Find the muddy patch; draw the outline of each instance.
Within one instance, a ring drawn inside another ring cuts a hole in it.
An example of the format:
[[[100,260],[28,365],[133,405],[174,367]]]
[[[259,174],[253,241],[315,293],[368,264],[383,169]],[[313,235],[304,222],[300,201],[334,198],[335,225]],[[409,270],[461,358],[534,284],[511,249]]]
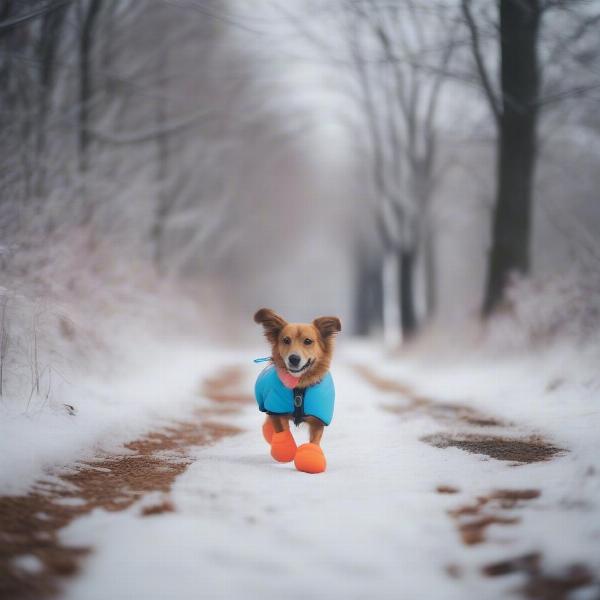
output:
[[[454,520],[459,534],[463,543],[467,545],[479,544],[485,541],[487,530],[491,525],[509,526],[518,524],[521,519],[514,511],[523,507],[529,502],[540,497],[541,493],[538,489],[502,489],[494,490],[488,494],[476,498],[473,502],[456,507],[448,512],[449,516]]]
[[[589,588],[590,593],[582,597],[589,598],[600,598],[600,583],[589,568],[584,565],[574,564],[559,572],[551,573],[544,570],[542,552],[533,552],[486,564],[481,569],[483,576],[495,578],[520,573],[526,576],[526,583],[513,591],[524,597],[533,599],[556,600],[567,600],[572,592],[585,588]],[[459,506],[449,511],[449,516],[455,521],[457,529],[463,543],[469,546],[486,542],[487,528],[492,525],[513,526],[520,522],[518,511],[542,495],[539,489],[498,489],[476,498],[473,502]]]
[[[241,405],[254,402],[253,396],[245,393],[241,393],[240,390],[244,382],[244,372],[236,366],[232,366],[223,369],[214,376],[210,378],[205,379],[200,390],[201,394],[211,399],[213,402],[226,405],[224,408],[230,411],[235,409],[235,405]],[[217,407],[211,407],[213,411]]]
[[[142,516],[151,516],[161,514],[168,512],[174,512],[175,508],[172,502],[168,500],[165,500],[161,502],[144,507],[142,510]]]
[[[235,391],[242,382],[243,374],[239,369],[229,368],[206,382],[202,392],[213,402],[214,407],[204,407],[194,412],[189,420],[174,422],[125,445],[126,452],[119,455],[109,455],[75,465],[66,473],[59,474],[51,481],[40,481],[29,494],[18,496],[0,496],[0,599],[38,599],[56,595],[60,590],[60,580],[77,572],[81,560],[91,549],[62,546],[59,540],[59,531],[74,519],[98,508],[113,511],[119,511],[127,508],[150,492],[168,493],[176,477],[182,473],[191,462],[189,451],[194,447],[209,445],[225,437],[240,433],[240,429],[223,423],[209,420],[222,414],[221,409],[233,405],[235,413],[249,398]],[[142,509],[142,516],[155,515],[175,510],[170,501],[166,500]]]
[[[440,433],[423,437],[422,441],[435,447],[444,449],[450,447],[454,447],[473,454],[483,455],[497,460],[520,464],[540,462],[547,461],[564,452],[564,450],[549,443],[539,437],[517,438],[487,435],[461,434],[452,435]]]
[[[515,590],[527,598],[535,600],[567,600],[573,592],[585,590],[585,598],[600,598],[600,583],[588,567],[581,564],[574,564],[557,573],[549,573],[544,571],[542,567],[542,553],[530,553],[487,564],[482,569],[482,573],[488,577],[500,577],[517,573],[525,574],[527,578],[526,584]]]
[[[440,494],[454,494],[459,493],[459,489],[453,486],[447,485],[441,485],[437,486],[436,491]]]
[[[432,399],[419,394],[406,384],[382,377],[363,365],[356,365],[355,370],[369,383],[381,391],[388,393],[394,393],[400,395],[403,403],[397,404],[386,404],[381,407],[388,412],[399,415],[403,415],[413,413],[424,414],[440,422],[462,423],[476,427],[500,427],[512,424],[496,416],[483,413],[461,402],[443,402]]]
[[[490,525],[515,525],[521,521],[520,517],[516,514],[515,509],[520,509],[527,503],[540,497],[541,491],[533,489],[503,489],[495,490],[484,496],[480,496],[471,503],[462,505],[447,512],[455,522],[463,544],[470,546],[484,542],[487,530]]]
[[[397,415],[421,414],[426,415],[445,425],[451,425],[453,430],[423,437],[422,441],[434,447],[443,449],[454,447],[468,453],[505,462],[510,466],[516,466],[549,461],[568,451],[538,436],[509,436],[497,429],[516,429],[515,424],[492,415],[482,413],[461,402],[440,402],[420,395],[405,384],[381,377],[363,365],[355,368],[371,385],[384,392],[398,394],[397,402],[382,407],[387,411]],[[532,552],[485,565],[482,569],[483,576],[496,578],[518,573],[525,575],[526,583],[513,591],[521,596],[535,600],[565,600],[578,591],[586,598],[600,599],[600,580],[585,564],[573,564],[560,571],[552,572],[543,569],[542,552]],[[486,543],[491,527],[516,528],[521,521],[520,511],[541,496],[540,489],[526,489],[497,489],[448,511],[463,544],[470,546]],[[449,578],[458,579],[464,574],[460,565],[453,563],[446,566],[446,572]],[[439,485],[435,490],[440,494],[453,494],[461,491],[450,485]],[[559,387],[563,382],[555,382],[548,387],[549,393]],[[463,428],[463,434],[454,430]]]
[[[438,421],[455,427],[462,424],[474,428],[512,428],[514,424],[496,416],[484,413],[460,402],[441,402],[419,395],[411,388],[405,384],[381,377],[363,365],[356,365],[355,369],[365,380],[381,391],[395,393],[401,396],[402,403],[382,406],[384,410],[399,415],[414,413],[425,414]],[[515,465],[547,461],[566,451],[550,443],[539,436],[523,438],[511,437],[491,434],[467,433],[450,434],[440,433],[421,438],[422,441],[438,448],[456,447],[469,453],[482,455],[498,460],[509,462]]]
[[[485,565],[482,569],[483,574],[489,577],[497,577],[519,572],[529,572],[538,571],[541,559],[541,553],[531,553],[523,555]]]
[[[491,525],[513,525],[520,522],[520,517],[507,517],[496,515],[485,515],[461,524],[458,527],[462,540],[465,545],[471,545],[478,544],[484,541],[487,528]]]

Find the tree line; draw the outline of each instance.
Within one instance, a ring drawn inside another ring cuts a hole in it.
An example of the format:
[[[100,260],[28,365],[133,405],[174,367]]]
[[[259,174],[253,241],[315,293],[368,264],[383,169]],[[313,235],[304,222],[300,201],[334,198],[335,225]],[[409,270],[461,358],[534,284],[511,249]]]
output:
[[[421,3],[413,0],[379,1],[340,0],[333,4],[316,3],[342,33],[341,43],[330,43],[323,33],[298,24],[297,28],[327,62],[345,74],[347,85],[339,87],[356,108],[348,123],[356,137],[356,146],[369,183],[370,204],[381,245],[374,259],[368,244],[357,244],[357,324],[363,333],[381,322],[392,344],[400,335],[408,340],[437,313],[436,231],[432,216],[432,202],[453,162],[452,141],[444,130],[444,107],[449,95],[460,94],[483,98],[487,102],[495,148],[494,195],[491,218],[491,237],[480,313],[485,319],[503,307],[512,277],[529,274],[531,266],[531,240],[536,166],[539,156],[540,120],[568,113],[584,97],[597,103],[599,85],[597,36],[600,14],[592,2],[549,0],[501,0],[484,4],[467,0]],[[425,290],[422,309],[417,308],[415,280],[418,266],[422,270]],[[466,101],[465,112],[474,104]]]

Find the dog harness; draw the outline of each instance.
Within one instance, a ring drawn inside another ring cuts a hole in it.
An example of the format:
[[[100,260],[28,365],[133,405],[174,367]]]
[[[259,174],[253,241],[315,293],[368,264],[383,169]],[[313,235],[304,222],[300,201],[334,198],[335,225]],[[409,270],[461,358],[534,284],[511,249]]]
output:
[[[255,383],[255,394],[259,410],[268,414],[279,415],[293,415],[295,425],[301,423],[306,416],[316,417],[325,425],[329,425],[333,417],[335,394],[333,379],[330,373],[327,373],[321,381],[307,388],[289,387],[290,383],[284,375],[285,384],[275,366],[271,364],[260,373]]]

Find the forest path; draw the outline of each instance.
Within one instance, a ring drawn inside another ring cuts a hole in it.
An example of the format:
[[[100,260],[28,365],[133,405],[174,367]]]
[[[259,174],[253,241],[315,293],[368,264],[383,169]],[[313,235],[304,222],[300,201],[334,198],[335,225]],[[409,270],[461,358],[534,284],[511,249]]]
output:
[[[94,550],[90,546],[65,545],[60,538],[61,531],[74,520],[97,509],[115,513],[136,505],[141,516],[150,516],[175,510],[167,497],[174,481],[189,465],[191,448],[215,443],[219,439],[240,433],[240,429],[222,421],[239,410],[242,405],[252,401],[252,397],[237,390],[243,372],[236,366],[222,368],[215,376],[204,381],[200,394],[211,402],[193,409],[189,419],[169,423],[125,444],[121,454],[101,454],[91,461],[84,461],[71,466],[46,480],[39,481],[27,495],[0,496],[0,598],[15,600],[23,598],[37,599],[60,595],[62,579],[76,574],[84,556]]]
[[[442,426],[440,432],[420,437],[422,442],[441,449],[457,448],[482,460],[493,459],[513,468],[534,463],[544,463],[568,452],[538,434],[525,433],[518,425],[495,414],[485,413],[467,403],[442,401],[419,394],[410,384],[380,376],[373,370],[358,364],[354,368],[367,381],[379,390],[391,395],[391,400],[382,405],[383,409],[404,419],[425,416]],[[450,485],[437,485],[437,493],[451,495],[467,492],[471,497],[470,501],[460,503],[448,511],[448,515],[454,522],[463,544],[472,547],[489,542],[486,534],[490,526],[519,527],[530,502],[542,497],[541,487],[492,487],[484,495],[479,491],[481,482],[475,479],[471,490]],[[543,569],[543,550],[539,549],[480,564],[480,575],[489,578],[507,578],[517,574],[523,582],[511,590],[525,597],[559,599],[568,598],[572,592],[584,589],[583,597],[600,598],[600,576],[583,564],[573,564],[561,569],[559,573],[549,573]],[[464,572],[464,566],[457,563],[449,563],[446,570],[449,575],[460,579]],[[511,536],[505,536],[499,542],[510,548]],[[529,481],[530,486],[543,481],[538,475]],[[518,536],[527,538],[528,532],[519,532]]]
[[[0,575],[13,586],[9,597],[40,597],[63,588],[62,597],[77,600],[115,598],[257,598],[277,595],[284,598],[500,598],[516,592],[530,598],[566,598],[572,590],[599,593],[592,572],[583,564],[546,565],[545,556],[547,538],[540,537],[539,528],[566,514],[545,503],[545,490],[556,476],[550,467],[568,452],[500,416],[485,413],[466,402],[443,402],[417,394],[411,387],[354,361],[340,362],[334,371],[337,390],[336,415],[322,442],[328,461],[328,472],[316,476],[297,472],[292,464],[274,464],[259,430],[263,419],[249,394],[257,370],[229,367],[205,382],[203,393],[212,403],[197,410],[191,420],[173,424],[126,446],[131,452],[82,465],[56,483],[25,498],[1,498],[2,529],[13,540],[0,557],[9,568]],[[299,444],[305,439],[306,428],[293,431]],[[560,545],[559,534],[548,538]]]

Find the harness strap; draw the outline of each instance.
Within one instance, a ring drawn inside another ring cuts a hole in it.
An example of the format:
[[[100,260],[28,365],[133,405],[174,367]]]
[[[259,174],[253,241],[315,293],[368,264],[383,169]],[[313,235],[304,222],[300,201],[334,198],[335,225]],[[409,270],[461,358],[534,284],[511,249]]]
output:
[[[293,388],[294,402],[294,408],[293,419],[296,426],[302,422],[304,418],[304,402],[305,388]]]

